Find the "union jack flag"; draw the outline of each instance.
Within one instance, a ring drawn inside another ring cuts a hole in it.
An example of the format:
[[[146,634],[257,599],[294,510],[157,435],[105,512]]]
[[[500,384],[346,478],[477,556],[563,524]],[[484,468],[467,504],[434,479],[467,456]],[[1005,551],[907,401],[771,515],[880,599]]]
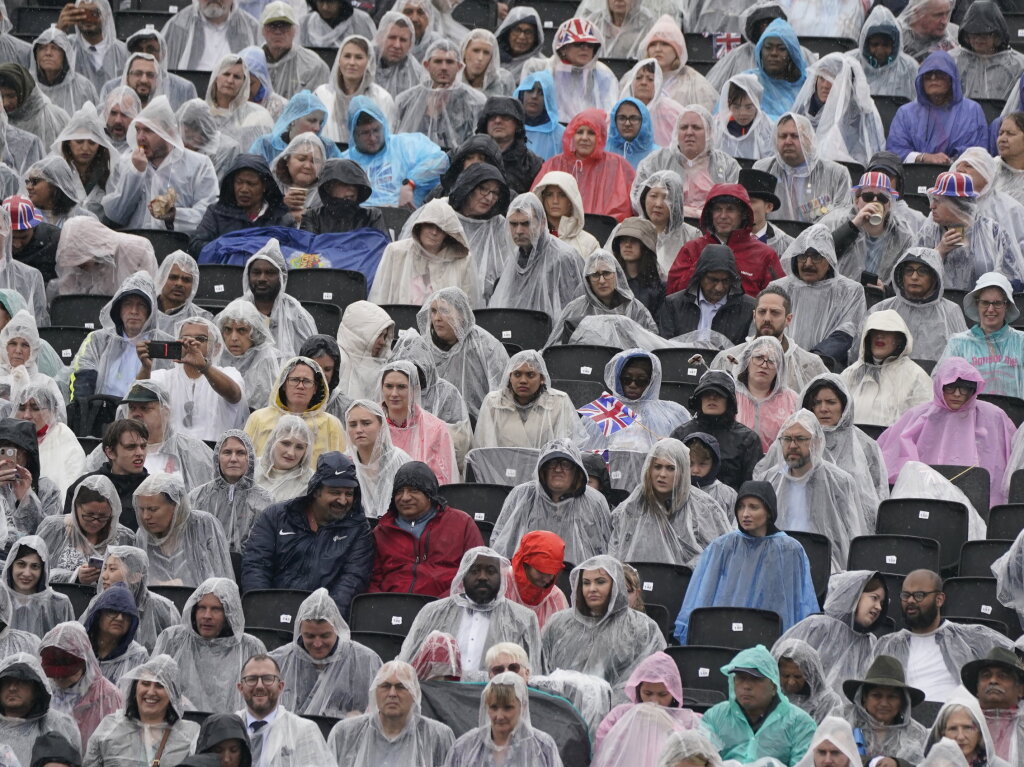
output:
[[[726,54],[744,42],[742,36],[736,33],[721,33],[714,36],[713,45],[713,49],[716,60],[721,58]]]
[[[637,418],[636,414],[612,395],[607,392],[603,392],[601,397],[581,407],[577,411],[581,416],[591,419],[596,425],[600,426],[606,437],[631,425]]]

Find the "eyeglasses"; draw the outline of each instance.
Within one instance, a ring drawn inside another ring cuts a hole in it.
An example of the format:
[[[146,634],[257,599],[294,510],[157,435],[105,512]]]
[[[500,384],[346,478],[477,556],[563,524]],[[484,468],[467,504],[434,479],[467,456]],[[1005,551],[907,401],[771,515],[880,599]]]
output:
[[[611,271],[601,271],[593,273],[587,275],[587,279],[595,281],[612,280],[615,276],[615,272]]]
[[[980,299],[977,302],[977,306],[983,310],[992,308],[997,309],[1005,308],[1010,303],[1005,300],[997,300],[993,301]]]
[[[819,263],[824,260],[824,256],[817,253],[811,252],[805,252],[796,256],[797,261],[805,260],[809,260],[815,263]]]
[[[112,516],[111,514],[104,514],[89,513],[85,514],[81,514],[80,517],[82,521],[97,522],[105,522],[110,520]]]
[[[858,196],[867,203],[877,202],[883,205],[890,203],[890,197],[882,193],[868,192],[861,192]]]
[[[908,265],[903,268],[902,273],[905,276],[915,276],[913,275],[928,276],[932,270],[924,265]]]
[[[977,386],[972,384],[960,383],[955,383],[943,385],[942,390],[944,394],[952,394],[957,392],[963,396],[969,396],[977,390]]]
[[[616,123],[629,124],[638,124],[642,122],[642,117],[638,115],[616,115]]]
[[[650,379],[647,377],[637,377],[626,375],[622,375],[620,379],[622,386],[628,386],[632,385],[645,387],[650,383]]]
[[[26,186],[39,184],[45,182],[45,179],[40,177],[27,177],[25,181]]]
[[[901,591],[899,595],[902,602],[912,601],[920,603],[922,601],[929,595],[940,593],[940,590],[932,590],[930,591],[917,591],[913,592]]]
[[[474,191],[474,193],[483,198],[497,199],[500,195],[500,189],[485,187],[478,187],[472,191]]]
[[[756,366],[768,368],[775,368],[776,364],[775,360],[766,356],[756,356],[751,358],[751,360]]]
[[[781,443],[785,445],[803,445],[807,443],[811,440],[811,437],[805,436],[783,436],[778,438]]]
[[[315,384],[314,380],[308,378],[288,377],[285,382],[295,387],[306,388],[311,387]]]
[[[181,340],[189,339],[194,340],[202,344],[208,343],[209,337],[205,335],[182,335]]]
[[[279,676],[272,674],[266,674],[264,675],[253,675],[242,677],[241,680],[242,684],[248,687],[252,687],[261,682],[267,686],[273,685],[280,680]]]
[[[505,665],[498,665],[490,667],[489,672],[490,670],[491,675],[497,675],[506,671],[506,670],[513,673],[518,673],[522,670],[522,665],[518,663],[512,663]]]
[[[554,459],[545,463],[545,467],[551,469],[559,469],[565,471],[572,469],[574,465],[571,461],[564,459]]]

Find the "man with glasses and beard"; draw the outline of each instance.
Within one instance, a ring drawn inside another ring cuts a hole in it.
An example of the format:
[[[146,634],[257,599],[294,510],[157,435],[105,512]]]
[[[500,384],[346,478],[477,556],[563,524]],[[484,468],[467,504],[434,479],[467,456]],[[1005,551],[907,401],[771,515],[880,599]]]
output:
[[[922,569],[913,571],[905,578],[899,595],[905,628],[881,638],[876,648],[876,655],[888,655],[897,659],[907,671],[907,684],[925,692],[926,700],[944,702],[960,684],[960,669],[969,662],[983,658],[995,647],[1001,647],[1013,652],[1013,644],[1003,635],[985,626],[974,624],[953,623],[942,618],[941,609],[945,601],[941,576],[932,571]]]

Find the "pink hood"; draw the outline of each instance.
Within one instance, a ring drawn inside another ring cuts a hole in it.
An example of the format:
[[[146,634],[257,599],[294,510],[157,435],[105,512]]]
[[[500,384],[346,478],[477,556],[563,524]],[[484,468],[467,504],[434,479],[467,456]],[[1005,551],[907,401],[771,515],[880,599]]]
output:
[[[634,703],[640,703],[638,688],[644,682],[664,684],[671,693],[677,702],[677,707],[681,708],[683,703],[683,689],[680,674],[674,661],[666,654],[662,652],[656,652],[640,663],[632,673],[624,686],[624,690],[628,698]]]

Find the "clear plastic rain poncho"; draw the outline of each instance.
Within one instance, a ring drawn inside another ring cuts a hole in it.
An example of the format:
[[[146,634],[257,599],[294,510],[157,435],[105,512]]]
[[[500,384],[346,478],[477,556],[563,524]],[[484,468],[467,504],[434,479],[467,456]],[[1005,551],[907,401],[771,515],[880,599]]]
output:
[[[0,680],[9,677],[30,683],[34,689],[35,700],[31,710],[25,717],[15,717],[0,715],[0,742],[10,747],[22,765],[32,764],[31,755],[35,739],[49,732],[56,732],[66,738],[71,745],[80,750],[82,741],[74,718],[53,706],[53,687],[43,671],[38,655],[22,652],[17,652],[0,660]]]
[[[489,302],[490,308],[515,308],[541,310],[555,318],[567,304],[581,293],[583,276],[580,259],[575,250],[547,232],[547,220],[541,199],[534,193],[525,193],[516,197],[509,206],[508,218],[517,213],[525,214],[530,220],[530,249],[520,248],[509,256]]]
[[[11,600],[12,614],[8,625],[12,628],[29,632],[41,637],[57,624],[75,619],[69,598],[53,590],[49,585],[50,559],[48,548],[44,540],[37,535],[27,535],[18,539],[10,548],[2,574],[2,586]],[[42,568],[32,594],[23,594],[16,591],[14,577],[14,563],[23,555],[35,554],[42,560]]]
[[[784,659],[797,665],[805,680],[805,687],[799,693],[785,693],[789,701],[809,714],[819,725],[831,711],[842,704],[842,699],[828,684],[820,656],[817,650],[801,639],[787,638],[776,642],[772,649],[772,654],[778,662]]]
[[[581,561],[606,551],[611,531],[611,517],[607,502],[601,493],[587,485],[587,473],[579,450],[567,439],[554,439],[543,447],[538,461],[535,479],[516,485],[505,500],[491,536],[492,546],[504,556],[513,557],[523,535],[534,530],[547,530],[556,534],[565,542],[565,558],[569,562]],[[574,490],[558,501],[552,499],[545,482],[545,463],[558,459],[571,461],[577,469]]]
[[[104,123],[92,103],[88,102],[71,115],[70,120],[51,147],[51,153],[68,155],[64,151],[65,142],[87,140],[97,144],[108,153],[106,166],[92,170],[92,177],[83,182],[85,195],[81,202],[81,206],[90,213],[98,217],[102,215],[102,198],[106,191],[106,187],[113,187],[116,180],[115,174],[119,171],[118,158],[119,153],[104,129]],[[99,182],[101,173],[109,174],[102,186]]]
[[[308,484],[313,475],[311,463],[314,446],[313,434],[304,420],[297,415],[285,414],[280,417],[265,442],[255,475],[255,488],[272,503],[278,503],[305,495]],[[288,469],[279,469],[274,466],[274,452],[278,444],[285,439],[305,445],[302,457],[296,465]]]
[[[133,497],[134,507],[139,508],[139,497],[163,494],[175,507],[169,529],[162,535],[151,534],[141,523],[136,534],[136,545],[147,553],[150,563],[150,582],[159,585],[175,585],[194,586],[212,577],[229,578],[233,572],[226,538],[220,525],[209,512],[192,509],[180,474],[155,473],[150,475],[137,488]]]
[[[211,321],[212,315],[208,311],[196,305],[194,300],[200,286],[201,274],[196,260],[182,250],[176,250],[162,259],[155,280],[155,289],[158,296],[161,294],[169,278],[172,268],[176,267],[192,276],[192,285],[190,295],[182,305],[170,312],[164,312],[158,306],[154,307],[156,315],[155,322],[157,329],[165,333],[173,334],[177,337],[178,326],[183,319],[200,317]],[[222,339],[211,337],[209,351],[212,359],[216,360],[224,349]]]
[[[167,46],[163,33],[148,24],[146,27],[128,35],[124,42],[129,49],[140,47],[146,41],[155,40],[159,47],[158,61],[160,70],[160,91],[154,91],[153,96],[162,93],[167,95],[173,107],[178,108],[187,100],[194,99],[197,95],[196,89],[192,82],[176,74],[170,74],[167,59]],[[120,81],[112,80],[105,83],[100,92],[101,98],[105,97],[110,88],[126,83],[123,77]]]
[[[218,128],[237,143],[245,151],[260,137],[271,132],[274,128],[274,121],[265,108],[249,100],[250,86],[250,73],[243,58],[237,54],[233,53],[225,56],[211,73],[205,99],[216,122]],[[243,80],[235,96],[226,107],[218,107],[216,98],[219,76],[236,65],[241,67]]]
[[[76,70],[89,79],[96,89],[100,89],[109,80],[118,76],[128,54],[126,45],[119,41],[111,4],[106,0],[96,0],[94,4],[100,16],[102,39],[95,47],[79,32],[72,33],[69,38],[76,49]],[[81,6],[88,0],[75,0],[74,6]],[[94,60],[93,53],[98,53],[99,64]]]
[[[995,745],[985,716],[976,697],[959,687],[943,704],[938,713],[921,753],[926,753],[939,742],[945,740],[944,731],[948,720],[954,711],[966,711],[973,720],[980,733],[980,737],[973,764],[979,764],[978,759],[989,767],[1010,767],[1009,763],[997,755]]]
[[[391,434],[384,411],[378,403],[363,399],[355,399],[345,413],[346,428],[349,428],[348,448],[345,452],[350,456],[355,464],[363,509],[367,517],[376,518],[383,516],[391,503],[394,477],[399,467],[413,460],[409,455],[392,444]],[[380,422],[379,430],[368,462],[364,463],[359,457],[356,445],[352,438],[348,422],[353,416],[353,410],[358,408],[367,411]]]
[[[952,163],[949,170],[953,172],[967,173],[965,165],[977,172],[971,178],[981,178],[973,184],[978,195],[976,199],[977,215],[990,218],[1000,226],[1020,248],[1024,246],[1024,208],[1009,193],[998,190],[995,183],[998,168],[997,161],[983,147],[971,147],[964,150]]]
[[[140,100],[134,90],[126,85],[114,86],[103,98],[100,110],[101,121],[106,125],[112,112],[115,108],[133,121],[142,108]],[[128,145],[126,140],[118,140],[110,138],[111,143],[119,153],[124,151]],[[0,121],[7,120],[4,115]]]
[[[655,767],[677,767],[680,763],[692,758],[702,761],[708,767],[724,767],[716,747],[707,739],[707,734],[699,731],[688,730],[671,734],[666,740],[659,758]]]
[[[699,103],[712,110],[717,99],[717,89],[711,86],[697,70],[687,65],[688,59],[687,45],[679,23],[675,17],[675,8],[664,10],[637,46],[636,53],[637,57],[650,56],[650,45],[654,42],[667,43],[675,52],[677,60],[675,68],[661,70],[664,80],[663,85],[660,91],[680,104]],[[656,13],[655,8],[651,7],[652,13]]]
[[[954,740],[943,737],[932,746],[923,760],[918,763],[917,767],[970,767],[959,746]]]
[[[84,673],[80,680],[66,689],[54,684],[52,688],[53,696],[50,703],[52,709],[66,713],[74,719],[79,729],[82,743],[87,743],[90,737],[105,716],[115,713],[123,704],[122,697],[117,687],[104,678],[84,627],[75,620],[55,626],[43,637],[40,646],[40,655],[47,661],[51,657],[61,666],[63,661],[70,661],[69,655],[84,662]]]
[[[189,598],[184,607],[180,624],[166,630],[158,637],[153,657],[166,653],[176,660],[181,671],[182,692],[192,710],[219,712],[237,711],[243,704],[242,698],[235,685],[245,662],[255,654],[267,652],[261,640],[244,633],[245,620],[238,588],[231,578],[213,577],[203,581]],[[225,626],[220,636],[209,639],[200,636],[195,623],[195,611],[200,601],[207,595],[212,595],[220,601],[223,611]]]
[[[773,653],[787,642],[801,640],[817,650],[821,665],[826,671],[826,682],[836,692],[841,692],[844,680],[861,678],[875,656],[876,637],[871,631],[885,616],[889,600],[898,596],[886,593],[878,616],[870,626],[857,626],[856,614],[861,596],[869,582],[877,576],[876,572],[863,570],[849,570],[833,574],[829,579],[827,597],[821,614],[810,615],[786,631],[774,646]],[[886,590],[884,579],[880,579],[881,587]]]
[[[379,383],[381,371],[387,360],[388,354],[395,332],[395,321],[380,307],[367,301],[355,301],[346,308],[337,332],[337,337],[341,358],[338,387],[350,398],[374,398]],[[384,342],[375,355],[374,349],[383,334]]]
[[[482,690],[479,714],[479,726],[461,736],[453,746],[445,763],[446,767],[473,767],[486,764],[495,764],[498,758],[505,767],[561,767],[562,763],[556,742],[551,736],[531,725],[527,684],[519,674],[507,671],[492,678]],[[513,689],[520,705],[519,720],[504,746],[497,746],[493,741],[488,711],[488,698],[498,686]]]
[[[893,486],[890,497],[894,499],[903,498],[926,498],[961,503],[966,507],[968,515],[968,540],[980,540],[986,537],[986,523],[962,490],[929,465],[918,461],[907,461],[899,473]]]
[[[283,193],[293,186],[298,186],[297,181],[293,179],[288,167],[289,160],[296,155],[303,155],[308,156],[315,172],[316,178],[306,189],[306,200],[305,205],[307,209],[315,207],[320,203],[318,182],[328,155],[324,148],[324,141],[315,134],[310,132],[304,132],[290,139],[286,147],[273,157],[268,160],[272,173]]]
[[[204,20],[200,2],[193,0],[166,23],[162,31],[167,43],[163,59],[171,70],[200,70],[209,71],[212,67],[211,54],[218,50],[237,51],[254,43],[260,35],[260,26],[256,19],[242,9],[241,4],[233,2],[227,6],[228,14],[221,27],[220,34],[207,41],[206,32],[209,23]]]
[[[624,562],[651,562],[692,566],[710,542],[734,528],[733,519],[707,493],[691,485],[689,451],[679,440],[667,438],[656,442],[645,458],[640,483],[612,514],[612,531],[607,550],[610,555]],[[674,466],[671,491],[666,499],[659,498],[653,476],[656,464]]]
[[[333,728],[328,739],[328,748],[337,760],[338,767],[363,767],[370,764],[384,767],[419,764],[441,765],[444,761],[455,739],[449,726],[421,715],[421,691],[415,668],[402,661],[394,660],[386,663],[377,669],[366,694],[368,702],[366,713],[360,716],[344,719]],[[400,733],[393,738],[385,734],[381,725],[376,694],[379,686],[393,676],[409,691],[413,699],[413,706]]]
[[[350,712],[366,710],[369,700],[373,699],[376,686],[371,683],[381,666],[380,658],[371,650],[351,640],[349,628],[327,590],[320,587],[302,602],[294,619],[293,641],[273,651],[272,656],[280,667],[285,687],[280,703],[294,714],[345,718]],[[328,622],[337,635],[337,643],[326,658],[316,661],[304,647],[302,637],[303,624],[308,621],[319,623]]]
[[[954,6],[953,0],[910,0],[896,18],[902,33],[902,50],[919,62],[923,61],[931,51],[950,51],[957,47],[958,26],[949,22]],[[917,32],[912,28],[922,17],[926,17],[944,7],[946,11],[946,24],[941,35],[925,35]]]
[[[374,35],[376,28],[371,17],[364,11],[354,7],[350,10],[343,7],[336,22],[332,25],[325,21],[312,7],[299,18],[298,44],[308,47],[324,47],[341,49],[349,37],[359,35],[370,39]]]
[[[0,589],[0,642],[0,652],[4,658],[20,651],[33,655],[37,655],[40,637],[33,633],[24,630],[13,628],[11,624],[13,613],[13,608],[9,592],[5,589]]]
[[[44,148],[39,138],[10,124],[6,113],[0,108],[0,159],[3,163],[0,167],[0,180],[7,195],[15,194],[22,184],[20,175],[30,166],[44,156]]]
[[[852,767],[860,762],[861,758],[851,725],[847,720],[834,716],[829,716],[822,719],[817,719],[820,723],[803,758],[796,763],[796,767],[815,767],[818,760],[815,750],[824,743],[829,743],[841,752],[841,758],[848,759],[847,764]]]
[[[542,53],[546,35],[544,24],[536,10],[528,6],[513,6],[503,20],[499,23],[494,32],[498,45],[491,56],[500,57],[500,67],[511,75],[514,85],[521,82],[524,69],[529,65],[545,66],[547,62]],[[534,47],[524,53],[516,54],[512,52],[509,41],[512,29],[523,22],[534,27],[535,36]],[[546,155],[538,153],[545,160]]]
[[[255,478],[256,455],[252,443],[245,431],[232,429],[224,432],[214,447],[214,479],[191,490],[189,494],[189,502],[193,508],[208,510],[222,526],[231,551],[240,553],[251,528],[257,516],[274,501],[270,493],[258,484]],[[244,475],[234,483],[227,482],[220,465],[220,452],[229,438],[237,440],[246,451],[247,467]]]
[[[45,326],[49,325],[48,304],[41,273],[36,269],[21,263],[13,258],[10,216],[0,216],[0,279],[0,288],[16,291],[26,304],[26,308],[32,312],[38,325]]]
[[[502,65],[498,43],[494,33],[486,29],[472,29],[460,44],[461,56],[464,61],[466,50],[472,42],[483,42],[490,46],[491,55],[488,65],[483,74],[482,84],[477,90],[481,91],[486,96],[507,96],[511,94],[518,82],[517,78]],[[465,72],[463,68],[456,76],[456,81],[465,82]]]
[[[713,128],[715,145],[729,156],[758,159],[772,155],[775,151],[774,124],[760,106],[763,88],[758,79],[752,74],[742,73],[732,77],[723,85],[714,116]],[[748,126],[742,127],[734,121],[729,104],[731,92],[734,88],[744,94],[753,104],[757,111],[753,120]]]
[[[322,134],[325,138],[337,142],[351,142],[348,124],[351,100],[355,97],[361,95],[376,103],[383,111],[391,125],[395,122],[395,105],[391,94],[375,81],[378,67],[378,60],[368,38],[373,36],[372,31],[368,35],[350,34],[340,41],[337,54],[327,83],[316,88],[314,94],[327,108],[328,112],[323,125]],[[341,54],[343,49],[350,44],[364,51],[368,58],[361,82],[355,91],[350,94],[345,92],[342,86]],[[319,14],[309,13],[300,20],[300,25],[310,18],[319,19]]]
[[[132,544],[134,537],[134,532],[119,522],[122,509],[118,494],[110,479],[102,475],[88,475],[75,487],[71,501],[71,513],[44,517],[36,533],[46,542],[50,555],[50,579],[54,582],[78,582],[77,569],[92,558],[104,558],[109,546]],[[83,488],[98,493],[106,499],[112,513],[105,536],[96,544],[90,543],[81,525],[77,508],[78,498]]]
[[[819,59],[808,71],[806,80],[794,102],[793,112],[807,116],[815,130],[818,155],[821,159],[866,164],[870,157],[885,147],[885,132],[862,67],[849,57],[836,51]],[[823,104],[817,96],[818,77],[829,82],[831,88]]]
[[[227,172],[242,149],[237,141],[225,133],[221,131],[208,103],[201,98],[193,98],[184,102],[177,112],[178,127],[185,145],[195,151],[205,155],[210,159],[219,178]]]
[[[431,295],[417,314],[417,325],[435,363],[438,375],[452,384],[461,392],[471,416],[477,418],[482,402],[489,392],[504,386],[504,370],[509,360],[509,355],[499,340],[477,325],[471,304],[467,295],[460,288],[444,288]],[[456,337],[455,343],[450,345],[442,341],[432,329],[433,314],[450,325]],[[542,231],[544,224],[539,224],[538,229]],[[376,309],[382,315],[387,315],[382,310]]]
[[[86,193],[78,174],[61,155],[51,154],[33,164],[26,172],[26,178],[39,178],[47,182],[51,188],[51,199],[55,197],[54,190],[58,190],[68,197],[74,205],[67,213],[58,213],[55,208],[41,210],[47,222],[60,228],[71,218],[76,216],[91,217],[95,216],[84,207]]]
[[[274,387],[281,361],[281,354],[272,335],[263,322],[262,317],[252,302],[244,299],[236,299],[228,304],[216,317],[215,322],[222,332],[227,323],[248,325],[252,347],[236,357],[225,344],[217,364],[236,368],[244,379],[248,406],[255,410],[266,406]]]
[[[274,302],[269,319],[269,330],[282,357],[286,358],[295,355],[306,338],[317,333],[315,322],[312,317],[302,306],[301,301],[286,293],[288,269],[281,247],[277,239],[272,238],[246,261],[242,279],[243,294],[241,299],[255,303],[250,284],[249,271],[253,263],[258,260],[266,261],[277,269],[280,283],[280,290]],[[262,326],[267,327],[266,321],[261,318]]]
[[[571,608],[554,614],[545,624],[542,639],[544,672],[549,674],[558,669],[581,671],[605,679],[615,690],[619,690],[642,660],[666,647],[666,642],[658,626],[650,617],[629,608],[623,566],[619,561],[607,555],[597,555],[576,566],[570,574]],[[580,584],[584,571],[603,570],[612,581],[607,608],[602,616],[590,616],[580,593]]]
[[[508,582],[512,577],[510,561],[491,548],[481,546],[469,549],[464,554],[452,583],[450,596],[430,603],[420,610],[403,644],[399,659],[409,662],[414,658],[428,635],[434,630],[461,634],[460,624],[468,618],[480,618],[472,613],[486,613],[487,629],[483,649],[500,642],[513,642],[525,650],[531,661],[531,668],[540,668],[541,640],[537,619],[532,610],[509,600],[506,596]],[[492,601],[482,604],[472,601],[466,592],[464,581],[469,571],[480,557],[493,558],[499,562],[500,582],[496,595]],[[475,670],[485,670],[485,653],[481,650]],[[465,662],[466,649],[460,645]],[[464,666],[466,672],[474,670]]]
[[[148,660],[149,651],[133,639],[138,632],[139,620],[138,609],[131,594],[123,583],[112,583],[111,587],[96,596],[91,602],[81,620],[96,652],[100,650],[101,621],[108,614],[120,614],[128,623],[125,631],[103,657],[98,657],[100,668],[105,678],[116,684],[127,672]]]
[[[99,101],[96,88],[90,80],[76,71],[76,52],[68,36],[53,25],[41,33],[33,42],[33,51],[50,43],[62,51],[64,58],[64,64],[56,82],[50,84],[43,82],[43,76],[37,65],[36,56],[32,57],[29,69],[40,92],[46,95],[52,103],[70,115],[85,104]]]
[[[400,61],[393,64],[386,63],[381,55],[385,46],[385,42],[392,26],[401,26],[406,28],[415,43],[415,30],[411,20],[402,13],[393,10],[385,13],[378,23],[376,32],[373,36],[373,56],[378,58],[375,76],[376,84],[391,94],[400,94],[413,87],[429,81],[429,77],[422,65],[412,54],[412,50]]]
[[[605,58],[641,58],[644,52],[639,47],[639,43],[654,23],[655,17],[650,8],[639,0],[631,0],[626,6],[623,23],[616,25],[606,0],[583,0],[575,10],[574,17],[588,19],[600,32],[605,40],[600,54]]]
[[[596,238],[584,229],[586,209],[577,179],[573,173],[562,170],[546,170],[535,182],[532,193],[542,200],[547,188],[556,188],[569,199],[571,211],[559,218],[557,225],[553,230],[547,221],[547,230],[561,242],[572,247],[580,257],[584,258],[600,246]],[[567,155],[563,152],[545,163],[542,169],[563,165],[559,161]],[[573,133],[567,129],[563,137],[563,148],[571,144]],[[592,126],[594,111],[589,109],[586,122]],[[568,157],[576,168],[575,155],[570,153]],[[580,124],[584,120],[577,120],[575,124]],[[513,260],[508,258],[506,264]],[[515,253],[514,246],[511,254]],[[508,216],[512,213],[510,208]]]
[[[40,373],[32,376],[15,375],[11,399],[16,412],[23,408],[29,416],[38,409],[45,422],[45,432],[39,437],[39,479],[45,478],[54,483],[61,494],[65,494],[72,481],[84,473],[85,454],[74,432],[68,427],[63,395],[58,385],[50,375]]]
[[[615,102],[618,89],[616,77],[608,67],[599,61],[605,47],[603,33],[586,19],[570,18],[561,24],[554,34],[552,45],[554,53],[547,61],[546,68],[553,78],[558,115],[567,120],[587,108],[597,108],[608,112]],[[596,46],[594,57],[584,67],[576,67],[562,60],[558,52],[564,46],[582,42]],[[524,73],[530,68],[526,66]]]
[[[28,311],[21,309],[14,314],[0,331],[0,386],[10,400],[14,384],[12,374],[16,369],[21,368],[29,375],[33,376],[38,374],[37,359],[41,349],[41,341],[36,321]],[[28,356],[24,362],[16,367],[12,366],[7,348],[9,343],[15,339],[25,341],[29,347]]]
[[[852,221],[858,212],[856,204],[845,208],[837,207],[818,221],[831,230],[837,243],[838,273],[860,283],[864,272],[876,275],[879,281],[886,284],[890,281],[895,263],[906,253],[916,237],[916,232],[908,221],[891,209],[885,217],[883,231],[878,238],[871,237],[864,231],[852,225]],[[895,205],[898,198],[894,194],[892,198]],[[1020,212],[1024,215],[1024,207]]]
[[[522,350],[511,357],[502,376],[502,385],[487,395],[480,410],[473,439],[473,447],[520,447],[540,449],[553,439],[563,438],[574,440],[583,434],[575,408],[566,394],[551,387],[551,378],[541,354],[534,350]],[[520,404],[513,395],[511,378],[512,372],[526,368],[535,372],[542,380],[541,386],[533,400],[526,404]]]
[[[174,107],[174,102],[165,88],[169,74],[166,67],[155,55],[139,51],[130,53],[124,63],[118,79],[108,81],[118,85],[129,86],[129,77],[133,64],[138,60],[149,62],[156,68],[155,76],[149,84],[150,89],[147,95],[147,102],[157,95],[166,94]],[[162,35],[153,28],[147,30],[159,40],[162,48]],[[105,83],[102,90],[109,92],[109,87]],[[140,35],[136,32],[133,37]]]
[[[27,70],[16,64],[0,64],[0,81],[15,92],[18,106],[7,113],[7,119],[10,125],[38,137],[44,147],[50,146],[70,118],[66,111],[50,102],[49,98],[37,87],[35,80]]]
[[[121,710],[103,720],[90,739],[82,764],[97,767],[106,764],[151,764],[164,737],[169,730],[160,762],[165,765],[177,764],[184,760],[192,750],[200,729],[199,724],[182,718],[185,711],[183,686],[179,683],[180,671],[177,662],[169,655],[156,655],[148,662],[133,669],[122,678],[120,685],[124,702]],[[144,725],[138,715],[136,688],[139,681],[156,682],[166,691],[169,701],[165,725]]]
[[[876,5],[870,12],[861,29],[856,49],[845,54],[859,63],[866,77],[872,96],[902,96],[911,101],[916,99],[915,82],[919,63],[902,50],[902,32],[893,13],[885,5]],[[886,61],[879,61],[872,56],[868,47],[868,40],[875,36],[886,36],[892,43],[892,52]]]
[[[664,205],[668,211],[668,221],[664,229],[657,234],[657,253],[659,268],[666,276],[684,243],[701,236],[701,231],[685,222],[684,211],[684,191],[682,178],[674,169],[653,172],[642,182],[634,183],[630,193],[632,205],[638,216],[646,220],[651,220],[647,210],[647,196],[653,190],[661,190],[664,194]]]
[[[12,21],[12,14],[8,9],[6,4],[0,0],[0,61],[11,62],[16,62],[27,68],[33,56],[32,45],[11,33],[15,26]],[[12,3],[12,9],[16,14],[19,4]]]
[[[653,69],[653,98],[645,101],[641,99],[651,115],[654,132],[654,140],[659,147],[671,146],[675,141],[674,130],[679,117],[684,110],[684,106],[664,90],[664,75],[656,59],[640,53],[643,58],[628,72],[620,80],[620,98],[629,97],[639,98],[634,91],[634,82],[641,71]],[[699,104],[710,110],[714,104]]]

